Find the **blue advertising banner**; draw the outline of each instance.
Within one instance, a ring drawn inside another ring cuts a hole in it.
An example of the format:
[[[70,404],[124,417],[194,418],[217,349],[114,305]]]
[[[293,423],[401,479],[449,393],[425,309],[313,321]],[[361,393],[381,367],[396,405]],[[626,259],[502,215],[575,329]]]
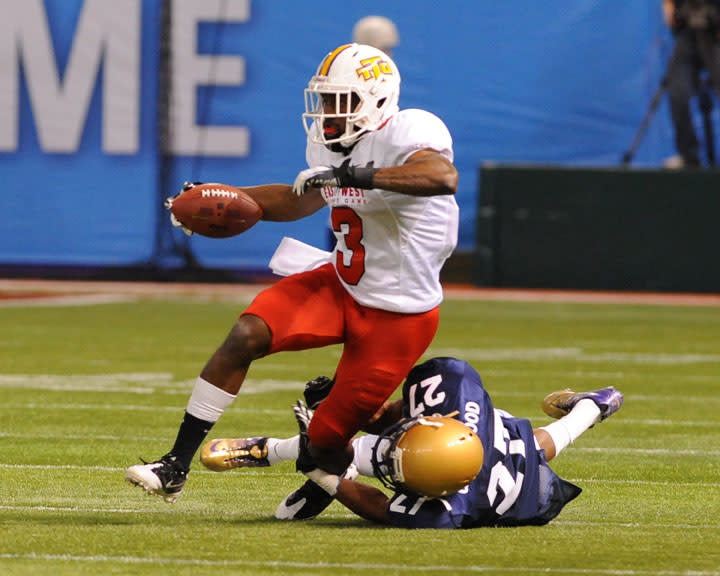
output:
[[[485,161],[616,166],[631,142],[663,74],[672,43],[656,0],[579,0],[571,3],[431,1],[359,1],[352,4],[281,0],[168,0],[172,18],[164,29],[161,0],[0,0],[0,236],[0,264],[119,266],[139,265],[157,259],[157,226],[167,226],[160,202],[178,190],[184,180],[216,181],[242,186],[274,182],[291,183],[304,165],[305,134],[301,122],[304,86],[326,53],[349,40],[354,22],[367,14],[384,14],[397,24],[401,40],[393,55],[403,76],[400,106],[425,108],[443,118],[453,135],[460,185],[457,197],[461,210],[460,249],[474,246],[479,165]],[[201,265],[212,268],[264,269],[282,236],[291,236],[326,249],[326,212],[292,224],[262,223],[239,237],[223,240],[192,237],[188,245]],[[673,153],[669,114],[663,101],[636,155],[637,166],[656,166]],[[168,118],[166,144],[162,144],[161,120]]]

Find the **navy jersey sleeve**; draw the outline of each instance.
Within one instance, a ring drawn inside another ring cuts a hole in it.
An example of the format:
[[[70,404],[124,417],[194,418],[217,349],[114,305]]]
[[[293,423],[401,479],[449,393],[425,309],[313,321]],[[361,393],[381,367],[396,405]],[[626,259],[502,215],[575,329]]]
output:
[[[416,529],[422,528],[451,529],[457,528],[456,519],[453,515],[451,505],[444,499],[433,499],[414,494],[408,494],[397,491],[392,497],[388,505],[388,515],[392,526]]]

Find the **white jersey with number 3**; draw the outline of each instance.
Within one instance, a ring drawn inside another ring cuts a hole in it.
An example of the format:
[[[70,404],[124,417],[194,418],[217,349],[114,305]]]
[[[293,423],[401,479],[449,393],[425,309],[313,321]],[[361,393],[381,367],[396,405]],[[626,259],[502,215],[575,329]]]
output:
[[[331,210],[331,223],[337,242],[333,255],[333,262],[339,277],[348,291],[356,301],[365,306],[403,313],[418,313],[432,309],[442,301],[442,289],[439,279],[441,267],[457,245],[458,207],[453,195],[421,197],[378,189],[370,190],[326,187],[321,192]],[[431,113],[417,109],[407,109],[396,113],[379,128],[364,135],[353,148],[349,156],[351,165],[364,167],[371,163],[374,169],[401,165],[414,153],[423,149],[435,150],[453,162],[452,137],[442,121]],[[348,158],[308,139],[306,155],[309,166],[338,166]]]

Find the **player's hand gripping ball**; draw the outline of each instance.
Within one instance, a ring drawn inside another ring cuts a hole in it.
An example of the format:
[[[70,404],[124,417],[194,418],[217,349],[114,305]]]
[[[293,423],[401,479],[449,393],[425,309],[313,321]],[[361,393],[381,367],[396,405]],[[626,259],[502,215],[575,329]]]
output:
[[[186,183],[181,193],[166,200],[165,205],[170,212],[173,225],[181,228],[188,234],[196,233],[203,236],[214,238],[225,238],[234,236],[246,231],[258,222],[262,217],[262,210],[255,200],[240,188],[217,183]]]

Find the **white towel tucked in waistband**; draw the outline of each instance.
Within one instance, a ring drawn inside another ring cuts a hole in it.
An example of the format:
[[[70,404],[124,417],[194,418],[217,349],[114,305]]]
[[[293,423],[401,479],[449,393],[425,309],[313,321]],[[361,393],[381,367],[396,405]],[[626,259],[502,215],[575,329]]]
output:
[[[281,276],[285,276],[314,269],[331,261],[332,253],[317,248],[292,238],[284,237],[272,257],[269,264],[270,269],[276,274]]]

